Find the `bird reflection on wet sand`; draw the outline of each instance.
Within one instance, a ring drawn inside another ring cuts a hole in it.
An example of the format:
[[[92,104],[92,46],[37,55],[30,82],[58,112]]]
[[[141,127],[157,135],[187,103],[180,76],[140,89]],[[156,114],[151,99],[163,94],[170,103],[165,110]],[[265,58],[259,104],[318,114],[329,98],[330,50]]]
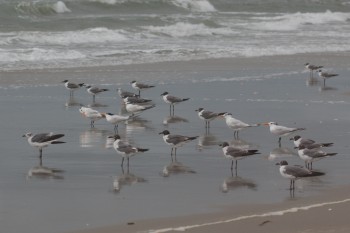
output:
[[[69,108],[67,107],[82,106],[84,105],[82,104],[76,100],[73,96],[70,96],[68,100],[66,101],[65,106],[65,107]]]
[[[219,143],[215,135],[214,135],[210,133],[208,133],[201,135],[198,139],[197,149],[200,151],[201,151],[206,148],[213,146],[217,146]]]
[[[163,125],[165,125],[177,123],[188,123],[188,120],[185,118],[178,116],[177,116],[173,115],[175,116],[169,116],[165,117],[163,121]]]
[[[257,184],[252,181],[248,179],[245,179],[239,176],[231,176],[225,179],[224,180],[221,186],[221,190],[223,193],[227,193],[229,190],[233,190],[241,188],[248,188],[248,189],[256,191],[257,189]]]
[[[110,135],[110,131],[108,130],[99,129],[95,128],[91,128],[91,129],[81,132],[80,137],[80,147],[91,147],[98,143],[103,143],[104,139],[109,135]]]
[[[172,174],[195,174],[196,172],[191,168],[183,164],[182,163],[175,160],[168,165],[164,166],[164,167],[161,173],[161,176],[165,177],[169,177]]]
[[[273,161],[277,159],[283,159],[289,157],[297,156],[297,153],[293,150],[289,148],[283,147],[278,147],[274,149],[270,152],[270,153],[267,159],[270,161]]]
[[[30,169],[27,174],[27,179],[33,178],[44,179],[64,179],[64,177],[60,174],[64,172],[64,171],[60,169],[52,168],[47,167],[42,165],[42,160],[40,157],[39,161],[39,165],[36,166]]]
[[[119,193],[122,188],[122,187],[127,185],[130,186],[139,183],[144,183],[148,181],[142,177],[139,177],[129,172],[129,168],[128,167],[125,173],[123,167],[122,170],[122,174],[116,177],[115,178],[113,182],[113,191],[117,193]]]

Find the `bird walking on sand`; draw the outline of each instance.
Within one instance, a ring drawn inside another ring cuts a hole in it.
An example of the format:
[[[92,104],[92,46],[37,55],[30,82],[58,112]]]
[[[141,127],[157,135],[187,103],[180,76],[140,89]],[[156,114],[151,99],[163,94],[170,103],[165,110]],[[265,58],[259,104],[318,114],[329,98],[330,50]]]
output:
[[[313,76],[313,72],[316,70],[323,68],[323,66],[321,66],[313,65],[309,63],[305,63],[304,65],[310,72],[310,78],[314,77]]]
[[[271,133],[278,136],[279,138],[278,143],[279,141],[279,146],[281,146],[281,137],[287,136],[297,131],[304,130],[306,129],[304,128],[292,128],[284,126],[279,125],[275,122],[270,122],[266,123],[263,123],[263,125],[269,126],[269,129]]]
[[[86,85],[87,92],[93,96],[93,103],[95,103],[95,96],[103,92],[109,91],[110,90],[105,88],[101,88],[94,86],[88,85],[87,87]]]
[[[335,143],[316,143],[314,140],[310,139],[305,139],[298,135],[296,135],[293,137],[289,139],[294,141],[293,142],[295,146],[295,148],[297,148],[302,145],[306,146],[310,149],[312,148],[329,147],[333,145]]]
[[[298,154],[301,159],[304,160],[305,164],[305,167],[311,170],[312,170],[312,165],[314,161],[317,161],[326,157],[328,157],[336,155],[338,153],[327,153],[323,151],[318,148],[308,148],[308,146],[306,145],[300,145],[298,148]]]
[[[62,81],[64,84],[67,90],[68,89],[70,92],[70,96],[73,97],[74,93],[74,91],[78,89],[83,86],[84,86],[84,83],[80,83],[78,84],[67,81],[69,80],[66,80]]]
[[[238,135],[241,130],[248,128],[260,126],[260,124],[248,124],[237,119],[233,117],[231,113],[224,113],[222,116],[224,117],[226,124],[228,127],[234,130],[234,138],[238,139],[239,137]]]
[[[326,72],[324,72],[320,69],[321,70],[318,70],[319,77],[321,77],[324,81],[324,87],[325,85],[326,79],[328,79],[332,77],[338,76],[339,74],[330,73]]]
[[[122,157],[121,167],[123,167],[124,159],[127,158],[127,168],[129,168],[129,158],[140,152],[145,152],[149,150],[150,149],[141,148],[133,146],[127,143],[122,141],[119,135],[114,135],[113,137],[115,141],[114,140],[113,146],[117,153],[119,153]]]
[[[167,92],[165,92],[161,94],[162,98],[163,98],[164,102],[170,105],[170,114],[171,116],[174,115],[174,105],[188,100],[191,98],[181,98],[169,95],[169,93]]]
[[[307,169],[297,165],[288,165],[288,162],[284,160],[275,164],[280,166],[279,170],[281,175],[285,178],[290,179],[290,190],[293,191],[294,191],[295,187],[295,180],[302,178],[308,177],[321,176],[325,174],[323,172],[313,171]]]
[[[95,127],[94,126],[95,121],[96,121],[104,117],[104,115],[103,115],[99,112],[98,111],[91,108],[85,107],[81,107],[79,110],[82,116],[87,118],[90,119],[91,122],[90,123],[91,128]]]
[[[141,97],[140,93],[141,91],[142,90],[151,88],[155,87],[154,85],[150,85],[138,82],[134,80],[135,81],[131,81],[131,84],[134,89],[138,90],[138,96]]]
[[[177,135],[173,135],[167,130],[165,130],[159,133],[163,135],[163,139],[165,143],[171,146],[171,157],[173,161],[173,149],[174,151],[174,155],[176,161],[176,156],[177,148],[180,147],[181,147],[188,142],[192,141],[198,138],[200,136],[188,137],[190,136]]]
[[[63,134],[45,133],[33,134],[29,132],[25,134],[24,133],[23,137],[27,137],[27,140],[30,145],[39,149],[39,158],[42,159],[42,150],[45,146],[46,147],[51,144],[61,144],[66,142],[61,141],[57,141],[57,139],[61,138],[65,135]]]
[[[225,113],[217,113],[210,111],[206,110],[203,108],[199,108],[196,110],[194,111],[198,112],[198,114],[199,118],[205,121],[205,127],[206,129],[210,128],[210,121],[211,121],[223,115]]]
[[[231,146],[230,146],[228,142],[223,142],[223,143],[219,145],[220,147],[221,145],[224,156],[232,161],[231,164],[231,171],[233,171],[233,165],[235,161],[235,166],[236,174],[237,176],[237,166],[238,160],[239,160],[251,155],[260,154],[258,151],[258,150],[247,149],[243,149]]]

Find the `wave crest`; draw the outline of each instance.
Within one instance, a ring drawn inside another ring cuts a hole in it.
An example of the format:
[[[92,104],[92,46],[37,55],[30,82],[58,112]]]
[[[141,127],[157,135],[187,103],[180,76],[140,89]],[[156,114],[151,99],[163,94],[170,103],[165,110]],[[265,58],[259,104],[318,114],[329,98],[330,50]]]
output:
[[[66,6],[64,2],[60,1],[54,2],[45,2],[36,1],[32,2],[21,2],[16,5],[15,9],[18,13],[26,15],[38,15],[36,16],[45,15],[58,14],[62,13],[71,12],[71,10]]]

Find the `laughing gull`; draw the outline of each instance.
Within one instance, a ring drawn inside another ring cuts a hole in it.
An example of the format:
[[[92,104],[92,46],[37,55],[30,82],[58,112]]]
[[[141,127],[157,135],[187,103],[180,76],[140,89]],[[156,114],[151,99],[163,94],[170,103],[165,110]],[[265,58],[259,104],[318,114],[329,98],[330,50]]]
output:
[[[169,95],[168,91],[161,94],[161,96],[162,96],[165,103],[170,104],[170,115],[174,115],[174,105],[188,100],[191,98],[181,98]]]
[[[288,162],[284,160],[275,164],[280,166],[279,170],[282,177],[290,179],[290,190],[294,190],[295,186],[295,180],[298,179],[306,177],[320,176],[325,174],[323,172],[311,171],[307,169],[297,165],[288,165]]]
[[[86,85],[87,92],[93,96],[93,101],[95,104],[95,96],[103,92],[109,91],[109,89],[101,88],[94,86],[88,85],[87,87]]]
[[[338,74],[336,74],[324,72],[322,70],[318,70],[318,73],[321,78],[323,78],[324,82],[324,87],[325,85],[326,79],[333,77],[338,76]]]
[[[126,104],[126,108],[127,112],[131,113],[132,114],[138,114],[144,111],[155,107],[155,104],[151,105],[143,105],[135,104],[128,102]]]
[[[127,97],[123,97],[123,100],[126,105],[126,103],[137,104],[146,104],[152,101],[153,100],[136,97],[133,97],[125,96]]]
[[[261,124],[248,124],[243,122],[239,120],[234,118],[231,113],[225,113],[222,115],[225,119],[226,123],[228,127],[234,130],[234,138],[239,138],[238,135],[239,131],[247,128],[259,126]]]
[[[277,135],[279,138],[278,142],[281,147],[281,137],[283,136],[287,136],[297,131],[304,130],[306,129],[304,128],[291,128],[284,126],[279,125],[275,122],[270,122],[262,124],[268,126],[271,133]]]
[[[231,165],[231,172],[233,169],[233,165],[235,160],[235,165],[236,175],[237,173],[237,161],[251,155],[260,154],[258,151],[259,150],[243,149],[231,146],[230,147],[228,142],[223,142],[223,143],[218,146],[222,146],[222,150],[225,157],[231,160],[232,160]]]
[[[309,68],[310,74],[310,78],[313,77],[313,72],[316,70],[323,68],[323,66],[319,66],[313,65],[309,63],[305,63],[304,65],[308,70]]]
[[[119,135],[114,135],[113,137],[115,141],[114,140],[113,146],[116,151],[122,156],[122,160],[121,167],[123,167],[123,165],[125,157],[127,158],[127,166],[129,169],[129,158],[135,155],[136,153],[141,152],[145,152],[149,150],[150,149],[138,148],[140,147],[135,147],[127,143],[122,141]]]
[[[151,85],[140,83],[136,81],[131,81],[133,82],[130,82],[133,88],[137,90],[138,90],[138,95],[140,98],[140,94],[141,90],[146,89],[152,88],[156,86],[152,85]]]
[[[312,170],[312,163],[326,157],[328,157],[336,155],[338,153],[327,153],[323,151],[318,148],[308,148],[308,146],[306,145],[300,145],[298,148],[298,154],[301,159],[305,161],[305,167],[311,170]]]
[[[91,108],[85,107],[81,107],[79,110],[79,111],[82,115],[83,116],[91,120],[90,125],[92,129],[94,126],[94,122],[104,117],[101,113],[96,110],[95,110]]]
[[[205,128],[210,128],[210,121],[211,121],[223,115],[225,113],[217,113],[210,111],[206,110],[203,108],[199,108],[195,110],[198,114],[199,118],[205,121]]]
[[[84,83],[80,83],[78,84],[67,81],[69,80],[66,80],[62,81],[67,89],[70,91],[70,96],[73,96],[74,95],[74,91],[78,89],[83,86],[84,86]]]
[[[119,123],[127,121],[131,119],[136,116],[124,116],[116,114],[108,113],[101,113],[102,117],[103,117],[107,120],[106,121],[114,125],[114,129],[115,135],[118,131],[118,125]]]
[[[117,88],[117,92],[118,94],[121,98],[130,97],[137,97],[137,94],[131,92],[125,91],[120,88]]]
[[[182,146],[186,143],[196,139],[200,136],[188,137],[190,136],[175,135],[171,135],[169,131],[167,130],[165,130],[161,132],[158,134],[163,134],[163,139],[165,143],[171,146],[171,157],[173,161],[173,149],[174,151],[175,161],[176,159],[176,154],[177,148]]]
[[[39,154],[40,160],[42,157],[42,148],[46,147],[51,144],[61,144],[66,142],[61,141],[57,141],[57,139],[61,138],[65,135],[63,134],[44,133],[34,134],[33,134],[29,132],[25,134],[24,133],[23,137],[27,137],[28,142],[31,146],[39,148]]]
[[[289,139],[294,141],[293,142],[296,148],[297,148],[302,145],[304,145],[308,147],[308,148],[312,148],[329,147],[331,146],[335,143],[316,143],[314,140],[310,139],[305,139],[298,135],[296,135],[293,137]]]

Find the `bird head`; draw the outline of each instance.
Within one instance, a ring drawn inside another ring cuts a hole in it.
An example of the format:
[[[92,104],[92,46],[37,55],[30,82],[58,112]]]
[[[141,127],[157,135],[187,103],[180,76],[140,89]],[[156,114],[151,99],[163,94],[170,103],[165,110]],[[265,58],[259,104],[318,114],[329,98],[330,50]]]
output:
[[[161,132],[158,134],[168,135],[171,133],[167,130],[165,130]]]

